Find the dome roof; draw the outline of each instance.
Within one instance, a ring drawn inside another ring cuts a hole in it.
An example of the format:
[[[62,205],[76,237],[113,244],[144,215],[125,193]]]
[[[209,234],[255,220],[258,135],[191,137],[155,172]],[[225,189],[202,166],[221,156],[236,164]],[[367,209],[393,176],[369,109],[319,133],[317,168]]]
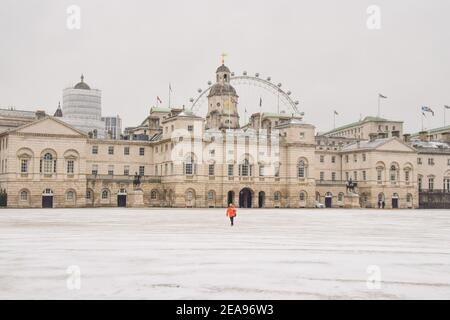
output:
[[[223,64],[217,68],[216,73],[223,72],[230,73],[230,71],[228,67],[227,67]]]
[[[235,91],[234,87],[227,83],[217,83],[212,86],[208,95],[208,97],[215,96],[230,95],[237,96],[236,89]]]
[[[80,82],[74,86],[74,90],[75,89],[90,90],[90,88],[84,81],[84,77],[85,76],[81,75],[81,82]]]

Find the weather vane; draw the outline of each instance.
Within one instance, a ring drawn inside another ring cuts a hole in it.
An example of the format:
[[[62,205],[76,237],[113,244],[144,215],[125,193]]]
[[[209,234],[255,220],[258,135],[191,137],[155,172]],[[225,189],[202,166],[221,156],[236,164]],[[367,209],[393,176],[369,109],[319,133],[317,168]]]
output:
[[[225,61],[225,57],[228,55],[226,53],[222,53],[221,56],[222,65],[224,65]]]

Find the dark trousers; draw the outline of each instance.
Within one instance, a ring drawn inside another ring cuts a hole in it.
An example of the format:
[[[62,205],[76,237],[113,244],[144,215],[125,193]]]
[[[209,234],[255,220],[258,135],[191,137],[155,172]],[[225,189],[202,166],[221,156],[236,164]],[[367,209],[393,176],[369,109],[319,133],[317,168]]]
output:
[[[230,217],[231,226],[235,225],[234,224],[234,217]]]

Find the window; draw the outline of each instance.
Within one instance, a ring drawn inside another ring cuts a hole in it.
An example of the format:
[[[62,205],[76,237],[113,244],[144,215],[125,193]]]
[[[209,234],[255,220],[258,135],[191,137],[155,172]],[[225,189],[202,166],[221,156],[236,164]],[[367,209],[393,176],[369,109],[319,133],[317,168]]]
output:
[[[304,139],[305,137],[305,133],[304,132],[300,132],[299,135],[300,139]]]
[[[355,181],[359,180],[358,179],[358,172],[356,171],[353,172],[354,180]]]
[[[423,180],[422,176],[418,176],[418,188],[420,192],[422,189],[422,184]]]
[[[129,155],[130,153],[130,147],[126,146],[128,147],[124,147],[124,155]]]
[[[56,161],[57,160],[53,160],[53,158],[52,154],[48,153],[46,153],[43,158],[43,172],[47,174],[49,174],[53,173],[56,168],[54,165]]]
[[[357,154],[355,154],[353,155],[354,161],[355,162],[357,162]]]
[[[28,159],[21,159],[21,173],[28,173]]]
[[[228,176],[233,176],[234,174],[234,165],[232,164],[228,164]]]
[[[377,168],[377,180],[380,184],[382,180],[382,173],[383,169],[381,168]]]
[[[434,177],[429,177],[428,181],[429,183],[428,182],[428,187],[429,191],[433,191],[434,189]]]
[[[349,161],[349,156],[347,155],[345,155],[345,162],[348,163]]]
[[[334,156],[331,157],[331,162],[334,163],[336,162],[336,157]]]
[[[428,158],[428,165],[434,165],[434,158]]]
[[[98,173],[98,165],[94,164],[92,167],[92,175],[97,175]]]
[[[71,201],[73,201],[75,197],[74,191],[68,191],[66,194],[66,200]]]
[[[191,156],[189,157],[188,157],[185,163],[185,174],[188,175],[193,175],[194,173],[194,162]]]
[[[130,169],[129,165],[125,165],[124,168],[124,175],[127,176],[129,175],[129,169]]]
[[[168,173],[168,165],[166,162],[164,165],[164,172],[166,176]]]
[[[298,177],[301,178],[305,178],[306,176],[306,165],[304,160],[300,160],[298,166]]]
[[[405,170],[405,182],[408,183],[409,183],[410,179],[410,172],[409,170]]]
[[[108,168],[108,175],[114,175],[114,166],[113,165],[109,165]]]
[[[449,158],[447,163],[450,167],[450,160]]]
[[[215,172],[214,173],[215,169],[215,165],[213,164],[209,164],[208,168],[208,172],[209,176],[214,176]]]
[[[365,163],[366,159],[366,154],[362,154],[362,161],[364,161]]]
[[[346,181],[350,180],[349,179],[349,172],[345,172]]]
[[[145,152],[145,148],[144,147],[140,147],[142,148],[139,148],[139,154],[140,156],[144,156]]]
[[[188,125],[188,131],[191,132],[192,132],[194,128],[193,125]]]
[[[68,160],[67,163],[67,174],[73,174],[74,172],[74,160]]]
[[[324,172],[320,172],[320,180],[323,181],[324,179]]]
[[[23,201],[28,201],[28,192],[24,190],[20,192],[20,200]]]
[[[366,171],[362,171],[362,175],[363,179],[362,177],[363,181],[366,181],[367,180]]]
[[[323,163],[324,163],[324,156],[322,155],[320,155],[320,162]]]
[[[144,176],[145,174],[145,166],[139,166],[139,174],[140,176]]]
[[[214,191],[208,191],[208,192],[207,196],[208,200],[212,201],[210,200],[214,200]]]
[[[422,158],[417,158],[417,164],[421,165],[422,163]]]
[[[244,159],[244,160],[241,165],[240,163],[239,170],[239,175],[242,176],[251,176],[251,166],[248,160],[249,159]]]
[[[274,170],[274,175],[275,177],[279,177],[280,175],[280,168],[281,164],[279,163],[275,163]],[[305,172],[305,177],[306,175],[306,170]]]
[[[265,175],[264,173],[265,169],[264,165],[260,165],[259,168],[259,176],[261,176],[261,177]]]
[[[98,146],[92,146],[92,154],[98,154]]]
[[[114,153],[114,146],[109,146],[108,149],[108,153],[109,155],[113,155]]]
[[[305,193],[303,192],[301,192],[299,197],[300,199],[300,201],[305,201]]]
[[[192,191],[188,191],[186,195],[187,200],[190,201],[193,199],[193,192]]]
[[[281,197],[281,193],[279,192],[275,192],[274,197],[274,201],[280,201]]]
[[[87,190],[86,193],[86,199],[92,199],[92,194],[91,190]]]
[[[397,179],[397,170],[395,166],[393,164],[390,169],[390,180],[391,182],[395,182]]]
[[[102,194],[101,196],[103,200],[105,200],[109,198],[109,194],[108,190],[104,190],[103,189]]]
[[[157,198],[158,194],[156,190],[152,190],[151,193],[150,197],[152,201],[153,200],[157,200]]]
[[[209,154],[212,156],[216,155],[215,154],[215,149],[211,149],[210,151],[209,149]]]
[[[336,179],[336,172],[332,172],[332,176],[331,174],[332,178],[332,181],[335,181]]]

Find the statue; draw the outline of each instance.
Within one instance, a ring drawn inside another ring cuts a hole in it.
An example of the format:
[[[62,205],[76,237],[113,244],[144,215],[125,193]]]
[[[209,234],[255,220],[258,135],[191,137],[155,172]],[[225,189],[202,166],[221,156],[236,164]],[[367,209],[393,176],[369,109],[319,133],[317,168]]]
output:
[[[134,189],[137,189],[140,185],[141,184],[140,179],[140,174],[139,176],[137,172],[135,172],[133,183]]]
[[[352,178],[351,178],[347,181],[346,186],[346,188],[347,192],[354,193],[355,193],[355,188],[357,187],[357,183],[352,181]]]

